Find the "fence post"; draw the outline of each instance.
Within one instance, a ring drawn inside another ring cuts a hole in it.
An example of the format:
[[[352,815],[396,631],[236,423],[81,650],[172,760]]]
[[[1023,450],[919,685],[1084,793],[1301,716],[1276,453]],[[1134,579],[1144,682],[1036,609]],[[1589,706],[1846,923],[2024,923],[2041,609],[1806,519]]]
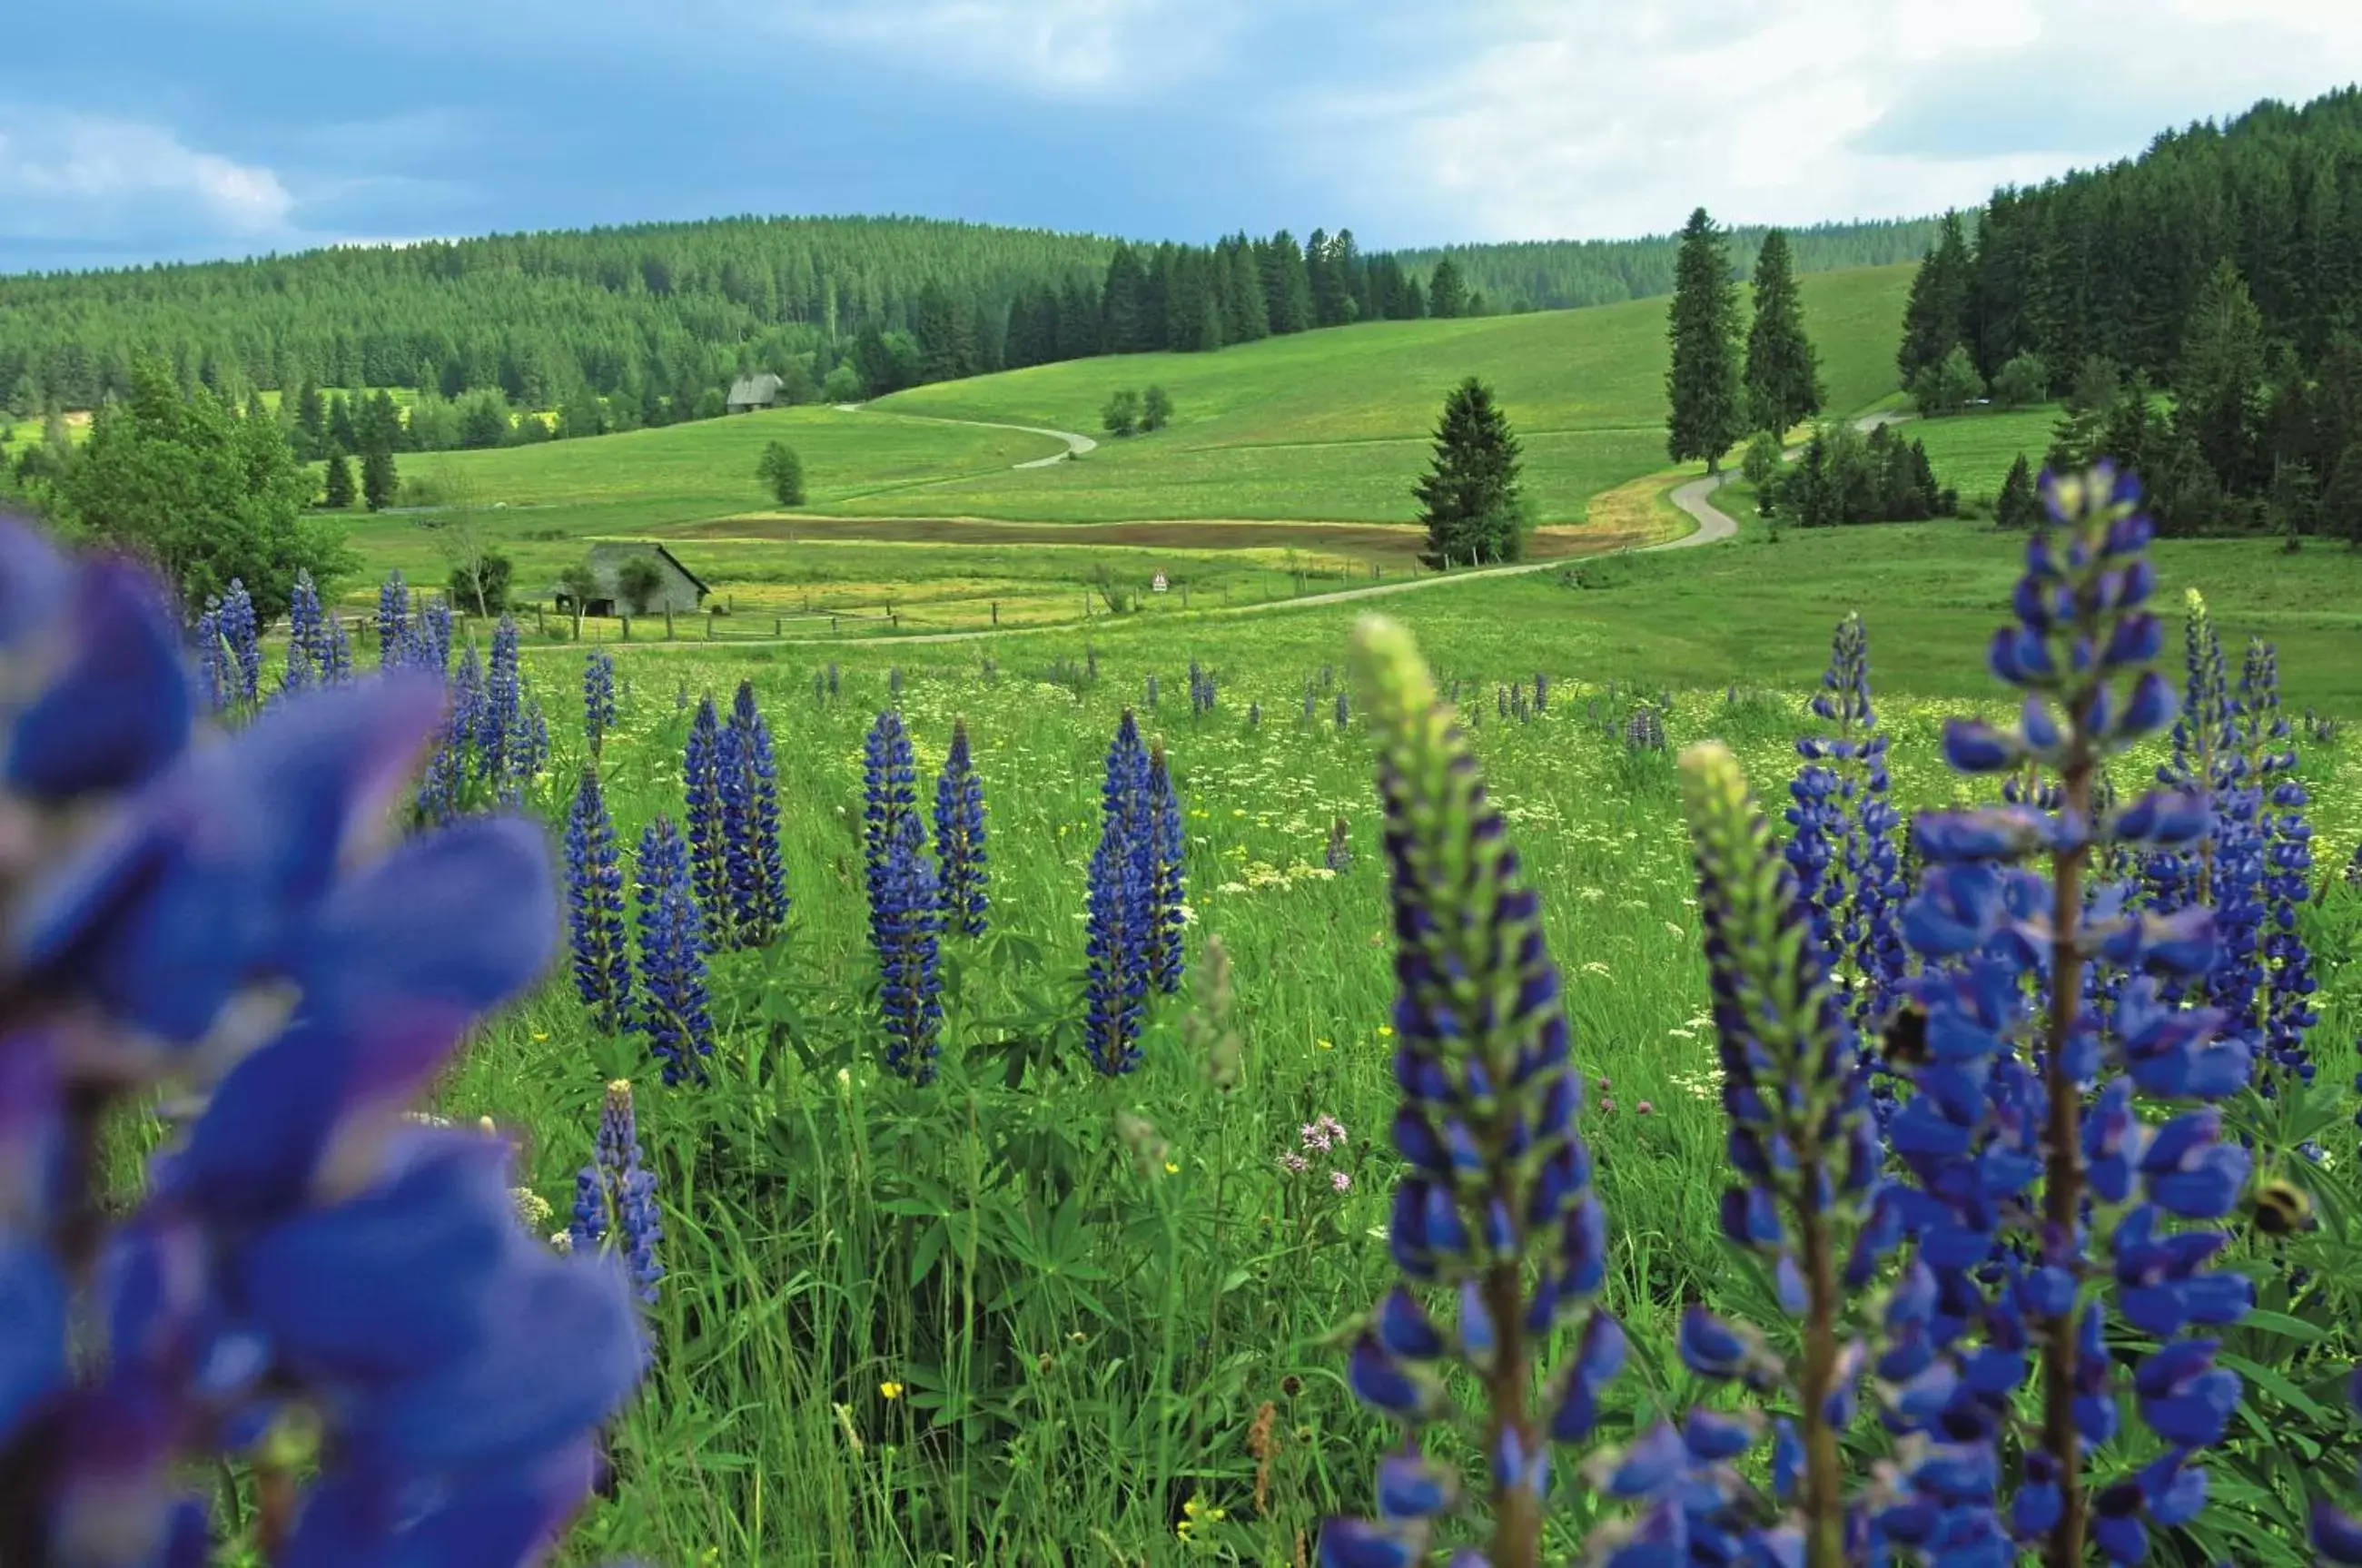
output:
[[[774,638],[783,637],[783,616],[775,616]]]
[[[838,617],[833,613],[830,617],[830,629],[833,635],[838,631]]]
[[[1185,611],[1188,608],[1189,597],[1189,586],[1187,580],[1184,580],[1181,584],[1182,601]]]
[[[578,643],[581,640],[582,625],[582,612],[578,602],[572,613],[572,639]]]
[[[719,612],[715,611],[708,611],[708,625],[707,641],[714,640]]]
[[[991,624],[995,628],[999,624],[998,603],[996,600],[990,604],[991,619]]]
[[[664,612],[666,633],[666,639],[669,641],[674,640],[676,635],[673,612],[668,606]]]
[[[536,619],[536,635],[546,637],[546,607],[536,602],[535,608]]]
[[[631,641],[631,619],[628,615],[620,618],[622,633],[622,640],[627,643]]]

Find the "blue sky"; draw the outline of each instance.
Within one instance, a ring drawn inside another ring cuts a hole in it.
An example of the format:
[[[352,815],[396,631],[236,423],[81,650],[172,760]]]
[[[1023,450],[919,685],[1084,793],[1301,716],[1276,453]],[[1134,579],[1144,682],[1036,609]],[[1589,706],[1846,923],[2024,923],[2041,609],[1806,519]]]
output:
[[[2160,127],[2237,110],[2263,94],[2300,99],[2362,75],[2362,6],[2337,0],[77,0],[26,6],[0,38],[13,68],[0,77],[0,271],[250,253],[315,245],[737,214],[893,212],[1161,237],[1350,225],[1365,248],[1467,239],[1618,236],[1671,229],[1700,202],[1730,223],[1911,215],[1978,200],[1994,185],[2136,152]]]

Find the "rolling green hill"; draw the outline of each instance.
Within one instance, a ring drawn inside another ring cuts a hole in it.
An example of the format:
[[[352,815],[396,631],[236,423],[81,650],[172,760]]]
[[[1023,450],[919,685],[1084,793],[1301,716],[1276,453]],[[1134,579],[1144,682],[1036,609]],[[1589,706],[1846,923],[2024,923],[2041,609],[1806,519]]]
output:
[[[1490,381],[1523,442],[1535,513],[1542,523],[1581,523],[1593,495],[1663,466],[1664,302],[1642,301],[1581,310],[1473,320],[1383,323],[1255,344],[1209,355],[1142,355],[1070,362],[914,389],[875,403],[867,412],[1013,422],[1094,433],[1109,392],[1161,384],[1176,405],[1174,425],[1153,435],[1105,443],[1087,458],[1047,469],[986,475],[853,500],[843,510],[862,515],[1013,517],[1072,522],[1138,518],[1283,518],[1408,523],[1416,513],[1408,488],[1426,463],[1429,433],[1444,393],[1462,375],[1477,374]],[[1833,411],[1859,409],[1893,388],[1893,355],[1912,269],[1904,266],[1814,275],[1800,280]]]
[[[403,474],[432,498],[475,507],[480,530],[516,554],[521,582],[538,581],[574,558],[588,536],[712,535],[697,525],[771,512],[755,469],[764,444],[783,438],[804,458],[811,516],[874,520],[867,537],[891,538],[893,520],[910,520],[911,539],[940,543],[944,518],[1072,524],[1175,520],[1408,523],[1415,513],[1408,488],[1428,459],[1429,432],[1445,390],[1470,372],[1492,381],[1522,437],[1535,514],[1544,524],[1581,524],[1595,495],[1663,469],[1664,304],[1644,303],[1474,320],[1373,323],[1198,354],[1131,356],[1062,363],[915,389],[855,411],[806,407],[536,447],[404,457]],[[1831,410],[1853,411],[1888,393],[1909,268],[1880,268],[1802,279],[1810,326],[1821,348]],[[1172,426],[1042,468],[1013,468],[1061,449],[1052,437],[956,422],[984,421],[1094,433],[1109,391],[1163,384],[1177,406]],[[415,514],[354,518],[353,536],[370,569],[433,570],[435,541]],[[1241,547],[1319,545],[1240,529]]]

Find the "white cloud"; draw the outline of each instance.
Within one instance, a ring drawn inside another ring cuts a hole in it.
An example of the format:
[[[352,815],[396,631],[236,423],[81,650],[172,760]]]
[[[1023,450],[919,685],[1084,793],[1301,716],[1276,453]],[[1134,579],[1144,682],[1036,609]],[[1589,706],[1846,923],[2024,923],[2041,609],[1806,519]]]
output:
[[[2362,61],[2362,6],[2310,0],[1491,0],[1472,13],[1480,45],[1419,91],[1318,99],[1304,110],[1307,171],[1329,175],[1352,211],[1385,211],[1387,230],[1404,238],[1604,237],[1668,231],[1700,204],[1727,222],[1783,222],[1916,214],[1980,202],[1997,183],[2034,182],[2072,166],[2137,152],[2157,130],[2235,111],[2264,94],[2301,99],[2341,83],[2324,72]]]
[[[735,0],[734,10],[781,29],[828,43],[853,45],[977,83],[1076,97],[1103,96],[1183,79],[1220,59],[1229,6],[1209,0]]]
[[[38,116],[11,114],[0,122],[0,230],[47,237],[95,238],[194,222],[225,237],[266,238],[287,231],[295,199],[273,171],[189,147],[168,130],[145,123],[85,116]]]

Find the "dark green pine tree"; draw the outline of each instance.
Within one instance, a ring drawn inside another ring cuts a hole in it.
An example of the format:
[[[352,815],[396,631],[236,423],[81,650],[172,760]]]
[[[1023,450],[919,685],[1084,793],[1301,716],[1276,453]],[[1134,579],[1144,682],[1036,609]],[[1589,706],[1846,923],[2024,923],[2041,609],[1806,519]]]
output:
[[[2004,480],[1995,502],[1995,524],[2002,528],[2022,530],[2032,528],[2039,521],[2041,507],[2030,465],[2025,454],[2021,453],[2016,458]]]
[[[1525,507],[1521,490],[1519,445],[1486,384],[1473,375],[1448,394],[1434,438],[1434,455],[1429,470],[1413,488],[1429,539],[1421,559],[1431,567],[1512,561],[1521,558],[1526,530]]]
[[[1311,291],[1305,256],[1288,230],[1281,229],[1261,249],[1268,325],[1272,335],[1285,335],[1303,331],[1312,325]]]
[[[1969,336],[1967,316],[1971,279],[1971,262],[1959,214],[1948,212],[1937,244],[1930,248],[1915,278],[1904,314],[1904,337],[1896,359],[1904,386],[1909,386],[1923,367],[1940,363],[1954,346],[1963,343]]]
[[[1682,234],[1675,269],[1675,292],[1669,315],[1671,362],[1667,379],[1669,402],[1668,452],[1675,462],[1705,458],[1709,473],[1717,472],[1723,453],[1747,431],[1738,380],[1735,292],[1722,235],[1704,208],[1694,210]]]
[[[328,398],[326,422],[327,439],[331,449],[349,453],[358,451],[358,441],[350,400],[341,392]]]
[[[328,440],[326,406],[317,383],[307,379],[303,382],[295,401],[295,432],[292,445],[298,460],[312,461],[326,455]]]
[[[1233,300],[1234,315],[1227,320],[1227,328],[1231,341],[1253,342],[1271,335],[1267,299],[1254,245],[1243,232],[1235,237],[1229,259],[1229,288]]]
[[[1448,255],[1437,261],[1429,282],[1426,296],[1428,315],[1438,319],[1455,318],[1467,313],[1468,295],[1461,270]]]
[[[2266,475],[2259,460],[2258,441],[2267,358],[2262,318],[2236,266],[2225,258],[2205,280],[2191,307],[2174,378],[2176,429],[2188,433],[2225,491],[2243,492],[2258,488]]]
[[[399,481],[394,455],[389,448],[374,447],[363,453],[361,460],[361,488],[363,498],[370,512],[382,511],[392,503],[398,494]]]
[[[349,459],[341,451],[330,454],[326,463],[325,505],[328,510],[342,511],[350,509],[356,498],[355,485]]]
[[[1138,353],[1147,348],[1153,325],[1148,318],[1148,274],[1133,248],[1120,244],[1110,259],[1103,293],[1103,327],[1099,337],[1104,353]]]
[[[1752,282],[1754,313],[1749,334],[1742,379],[1751,427],[1781,434],[1820,411],[1823,396],[1816,352],[1806,334],[1789,242],[1782,229],[1768,230],[1760,249]]]

